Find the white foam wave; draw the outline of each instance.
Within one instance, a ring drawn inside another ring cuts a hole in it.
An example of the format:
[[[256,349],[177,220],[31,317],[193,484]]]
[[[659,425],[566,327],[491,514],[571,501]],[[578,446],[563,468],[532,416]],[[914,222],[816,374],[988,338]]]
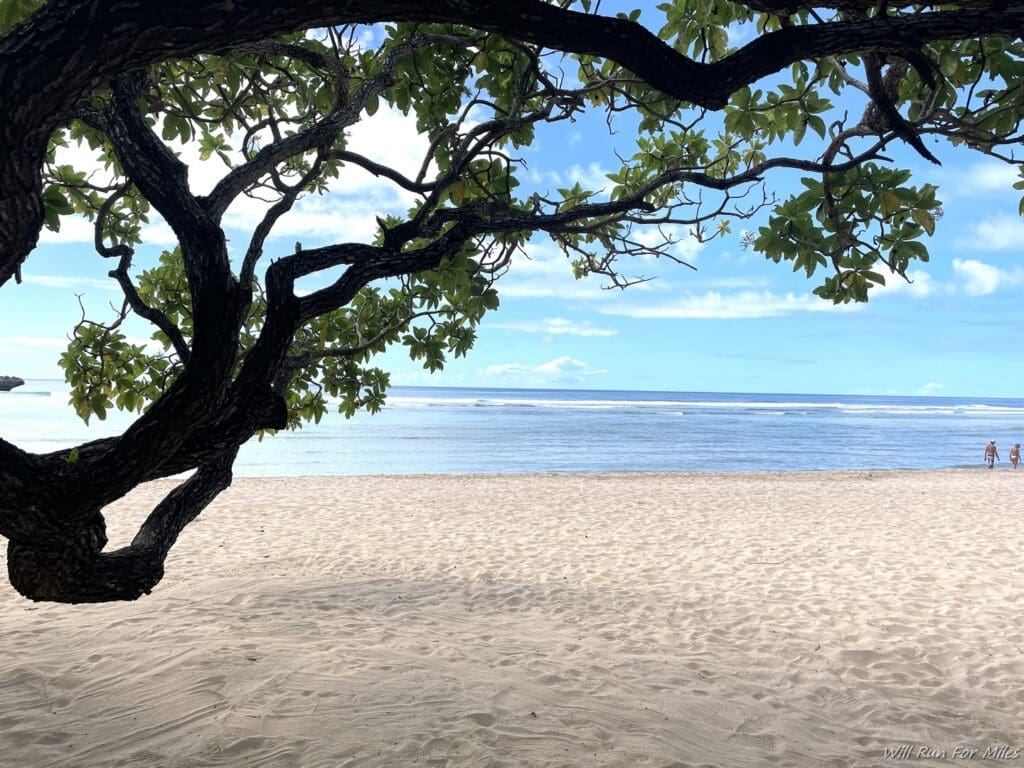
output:
[[[670,409],[677,413],[679,409],[712,411],[719,410],[741,411],[755,415],[785,415],[789,413],[805,414],[829,410],[846,413],[868,415],[1024,415],[1024,406],[973,404],[868,404],[838,401],[818,402],[800,400],[773,402],[769,401],[665,400],[582,399],[491,397],[447,397],[404,395],[388,395],[389,405],[401,407],[458,407],[543,408],[590,410],[659,410]]]

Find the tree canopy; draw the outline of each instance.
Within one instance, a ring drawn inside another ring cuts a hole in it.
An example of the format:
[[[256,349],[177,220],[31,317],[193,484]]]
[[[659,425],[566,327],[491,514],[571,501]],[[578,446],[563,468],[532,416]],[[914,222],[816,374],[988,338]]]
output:
[[[164,559],[181,530],[229,483],[237,448],[255,434],[321,419],[331,397],[347,412],[380,408],[389,379],[374,357],[400,344],[432,371],[471,349],[481,317],[498,306],[499,279],[532,235],[543,232],[563,250],[574,273],[627,285],[637,256],[678,260],[672,245],[679,226],[706,240],[759,213],[766,223],[744,237],[747,246],[816,280],[815,294],[831,302],[867,301],[873,286],[904,277],[912,262],[928,260],[927,242],[942,212],[936,189],[892,161],[898,145],[936,163],[933,139],[1018,164],[1024,101],[1024,3],[968,1],[938,5],[852,0],[667,0],[657,6],[606,16],[597,0],[452,0],[184,1],[158,6],[139,0],[2,0],[0,12],[0,285],[14,291],[43,227],[58,231],[65,216],[86,216],[95,226],[95,250],[124,294],[114,318],[82,318],[62,359],[78,415],[103,418],[112,406],[140,413],[124,434],[40,456],[0,440],[0,533],[8,539],[8,571],[14,587],[31,599],[80,602],[138,598],[162,579]],[[323,194],[352,173],[388,181],[411,200],[405,215],[381,214],[373,238],[281,252],[266,248],[276,224],[302,196]],[[632,153],[617,158],[604,189],[537,190],[525,182],[520,150],[550,126],[594,115],[636,137]],[[349,131],[386,108],[411,115],[428,146],[414,174],[350,148]],[[144,481],[195,470],[147,516],[129,547],[107,553],[103,507]],[[262,201],[263,216],[234,260],[229,254],[223,217],[243,197]],[[155,212],[171,227],[179,245],[142,270],[133,267],[145,224]],[[223,162],[221,178],[206,195],[191,191],[184,152]],[[132,315],[151,323],[156,348],[132,343],[122,325]],[[61,162],[71,143],[94,151],[101,173]],[[783,172],[800,175],[803,192],[778,196],[771,179]],[[320,276],[315,290],[296,290],[297,282]]]

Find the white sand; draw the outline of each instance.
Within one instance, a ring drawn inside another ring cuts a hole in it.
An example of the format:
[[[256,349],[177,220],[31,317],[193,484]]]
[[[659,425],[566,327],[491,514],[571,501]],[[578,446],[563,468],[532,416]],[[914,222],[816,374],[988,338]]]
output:
[[[440,477],[240,480],[185,532],[155,593],[135,604],[72,607],[31,604],[4,585],[0,598],[0,766],[447,766],[771,766],[1024,765],[1024,470],[944,472]],[[132,524],[170,484],[158,482],[110,511],[112,534],[129,539]],[[907,761],[885,760],[884,747],[912,749]],[[953,751],[960,745],[980,748],[972,761]],[[921,749],[946,751],[946,759],[919,758]],[[1002,759],[982,759],[989,747],[1002,748]]]

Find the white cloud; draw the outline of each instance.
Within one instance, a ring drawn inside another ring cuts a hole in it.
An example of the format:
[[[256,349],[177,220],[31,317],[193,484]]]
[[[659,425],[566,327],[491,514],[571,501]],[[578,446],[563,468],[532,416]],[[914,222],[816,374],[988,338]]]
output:
[[[495,323],[490,327],[533,333],[552,335],[570,335],[586,337],[603,337],[612,336],[618,333],[616,329],[598,328],[588,321],[576,323],[561,317],[547,318],[537,322],[527,323]]]
[[[23,283],[50,288],[78,290],[88,288],[113,291],[119,290],[117,283],[113,280],[62,275],[41,275],[28,273],[23,275]]]
[[[428,137],[418,132],[414,114],[404,115],[398,110],[382,108],[371,117],[365,116],[347,132],[347,149],[370,158],[411,178],[415,178],[429,149]],[[402,190],[391,182],[374,176],[357,166],[346,166],[339,178],[331,187],[332,191],[349,194],[360,193],[375,189]],[[411,202],[412,198],[410,193],[401,190],[402,199]]]
[[[389,213],[404,214],[414,200],[413,195],[387,179],[375,176],[356,165],[349,164],[342,169],[339,178],[333,181],[325,195],[310,195],[300,198],[295,207],[278,221],[272,236],[294,238],[307,244],[327,242],[364,241],[372,239],[377,230],[376,218]],[[410,178],[417,176],[429,146],[428,138],[418,133],[413,116],[407,116],[395,110],[381,109],[374,115],[356,124],[348,133],[347,148],[380,164],[394,169]],[[251,233],[261,220],[269,207],[268,203],[242,196],[234,201],[224,218],[225,228]]]
[[[579,280],[574,278],[568,258],[550,241],[528,244],[526,255],[518,254],[514,256],[507,275],[503,276],[498,283],[500,296],[511,297],[544,298],[549,297],[587,301],[606,300],[620,294],[604,289],[609,281],[601,275],[595,275]],[[661,291],[668,287],[661,279],[632,285],[627,289],[627,293]],[[641,272],[647,263],[637,259],[623,259],[624,271],[627,275]]]
[[[39,243],[53,243],[57,244],[78,243],[92,243],[94,239],[94,225],[82,216],[67,216],[60,219],[60,231],[56,232],[44,227],[40,232]]]
[[[526,384],[538,385],[547,384],[575,384],[592,377],[602,375],[608,371],[591,368],[586,362],[565,355],[536,366],[531,366],[515,363],[488,366],[482,371],[483,375],[501,380],[501,385]]]
[[[953,271],[964,280],[963,288],[966,293],[972,296],[983,296],[991,294],[1004,287],[1024,284],[1024,270],[1018,268],[1011,271],[1000,269],[992,265],[973,259],[953,259]]]
[[[68,336],[45,337],[41,336],[0,336],[0,351],[5,353],[22,352],[37,348],[65,349],[69,343]],[[149,353],[156,353],[164,350],[163,345],[149,337],[144,337],[128,334],[123,338],[127,343],[145,347]]]
[[[769,281],[764,278],[754,278],[736,277],[734,278],[718,278],[700,281],[702,287],[722,289],[765,289]]]
[[[507,274],[497,283],[500,296],[533,298],[552,297],[579,299],[593,299],[603,292],[597,280],[576,280],[573,276],[569,260],[550,243],[529,244],[526,254],[515,254]]]
[[[16,354],[39,348],[62,349],[66,348],[68,343],[67,338],[53,337],[23,336],[0,336],[0,352],[7,354]]]
[[[971,190],[998,191],[1005,192],[1012,189],[1012,185],[1020,179],[1018,166],[995,162],[983,162],[973,164],[960,174],[958,183],[960,187]]]
[[[871,298],[876,298],[881,296],[908,295],[919,299],[940,291],[944,288],[934,281],[929,273],[917,270],[908,272],[909,283],[897,274],[884,274],[886,281],[885,285],[875,285],[871,290],[870,294]]]
[[[540,298],[555,297],[565,299],[591,299],[595,297],[595,289],[600,290],[594,282],[580,281],[574,283],[546,284],[539,281],[526,282],[507,279],[499,282],[498,287],[499,294],[504,297]]]
[[[539,373],[555,378],[556,380],[567,379],[577,380],[581,378],[605,373],[605,371],[592,369],[587,363],[568,356],[562,356],[538,366],[535,370]]]
[[[273,230],[273,237],[285,237],[299,239],[307,247],[317,244],[354,241],[358,242],[372,240],[377,228],[376,216],[384,214],[394,204],[377,203],[371,198],[354,201],[332,196],[310,196],[299,200],[293,209],[279,219]],[[234,214],[226,224],[233,228],[245,230],[248,242],[248,233],[254,229],[260,218]]]
[[[526,177],[533,185],[538,186],[546,184],[561,186],[563,185],[563,179],[559,173],[552,171],[539,171],[535,169],[529,169]]]
[[[918,389],[917,394],[924,396],[933,395],[945,388],[945,385],[939,382],[933,382],[929,382],[923,385]]]
[[[671,301],[659,303],[634,304],[623,302],[599,308],[602,313],[640,318],[703,319],[750,319],[782,316],[798,312],[819,312],[854,311],[859,305],[836,305],[812,295],[788,293],[781,295],[766,291],[743,291],[733,294],[725,294],[715,291],[710,291],[703,294],[683,296]]]
[[[373,238],[377,230],[377,217],[391,213],[403,215],[414,201],[414,195],[386,179],[374,176],[358,166],[350,164],[342,169],[339,178],[333,181],[325,195],[308,195],[299,199],[293,209],[282,217],[275,225],[272,236],[298,239],[307,246],[329,242],[365,242]],[[348,133],[347,148],[380,164],[394,169],[410,178],[416,178],[429,147],[428,139],[416,131],[415,118],[394,110],[382,109],[374,115],[356,124]],[[248,236],[263,218],[270,204],[242,196],[236,199],[225,215],[225,228],[244,232]]]
[[[630,236],[632,240],[651,248],[663,246],[668,243],[672,243],[668,247],[671,255],[691,264],[696,261],[705,244],[692,235],[688,228],[681,226],[647,226],[635,228]],[[648,262],[656,257],[648,256],[644,260]]]
[[[69,144],[57,149],[55,156],[55,165],[70,165],[80,172],[85,172],[92,182],[102,186],[108,186],[114,180],[114,174],[105,168],[101,159],[99,151],[91,149],[88,144],[84,142],[80,144],[65,133],[65,139]]]
[[[483,369],[482,374],[489,376],[503,376],[511,374],[520,374],[532,371],[533,369],[517,363],[504,364],[490,365]]]
[[[93,183],[103,186],[111,185],[114,178],[113,174],[105,170],[97,152],[91,149],[84,142],[81,146],[75,141],[67,138],[68,145],[57,149],[55,159],[56,165],[70,165],[80,172],[84,172]],[[74,215],[60,217],[60,232],[55,232],[43,227],[39,237],[40,243],[56,243],[60,244],[84,242],[92,243],[94,239],[94,225],[83,217]]]
[[[1005,215],[981,220],[972,227],[974,233],[968,238],[960,241],[961,245],[974,249],[986,251],[1018,249],[1024,240],[1024,220],[1018,217]]]
[[[59,232],[54,232],[46,228],[41,229],[39,239],[40,243],[68,244],[73,243],[94,243],[94,224],[84,217],[76,215],[61,216]],[[177,238],[170,226],[155,212],[150,212],[150,222],[142,226],[141,234],[143,243],[157,245],[173,245],[177,244]]]
[[[405,213],[415,196],[386,179],[374,176],[356,165],[345,166],[325,196],[308,195],[300,199],[295,208],[278,222],[272,235],[320,242],[344,240],[364,241],[374,236],[377,226],[375,217],[389,213]],[[396,110],[382,108],[373,116],[360,121],[347,132],[347,148],[414,179],[430,146],[427,138],[417,132],[414,115],[407,116]],[[229,171],[216,154],[204,161],[200,158],[198,145],[171,146],[188,168],[189,188],[197,195],[208,194]],[[240,195],[224,216],[224,228],[243,231],[247,237],[262,219],[270,204]],[[68,164],[93,175],[97,182],[110,183],[110,174],[104,170],[94,151],[71,142],[70,146],[59,149],[57,163]],[[48,243],[93,242],[93,225],[81,217],[63,217],[59,234],[44,230],[39,239]],[[164,245],[177,243],[173,230],[153,211],[150,223],[143,228],[143,243]]]
[[[595,191],[599,193],[604,190],[612,188],[613,182],[607,177],[609,172],[596,162],[591,162],[585,167],[575,163],[563,174],[569,184],[574,185],[578,182],[583,189]]]
[[[598,198],[602,197],[601,192],[612,189],[613,183],[607,176],[609,171],[596,162],[591,162],[585,167],[577,163],[562,171],[548,170],[541,171],[530,169],[526,177],[535,186],[550,185],[557,187],[570,187],[579,183],[583,189],[596,192]],[[577,140],[574,135],[569,138],[570,145],[574,144]]]
[[[141,235],[143,243],[150,245],[159,245],[172,247],[177,245],[178,239],[176,235],[169,225],[156,213],[149,214],[150,222],[142,226]]]

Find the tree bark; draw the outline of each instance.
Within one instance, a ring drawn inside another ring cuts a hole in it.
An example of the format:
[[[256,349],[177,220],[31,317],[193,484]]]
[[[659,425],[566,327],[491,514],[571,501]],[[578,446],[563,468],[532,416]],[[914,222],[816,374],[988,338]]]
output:
[[[83,524],[51,530],[48,535],[11,538],[8,545],[8,573],[11,583],[19,593],[32,600],[68,603],[84,603],[134,600],[151,591],[164,575],[164,561],[182,530],[200,514],[218,494],[231,484],[232,466],[239,446],[235,445],[226,448],[165,497],[152,511],[128,547],[108,553],[102,552],[107,543],[105,519],[99,511],[94,511]],[[50,519],[65,519],[65,515],[50,509]]]
[[[998,13],[975,9],[931,10],[912,15],[794,26],[762,36],[722,60],[708,64],[692,61],[632,21],[569,11],[545,0],[299,0],[295,2],[187,0],[163,4],[145,0],[51,0],[0,42],[0,285],[20,275],[21,265],[36,243],[43,218],[41,171],[49,137],[76,114],[95,117],[112,142],[127,176],[170,224],[179,240],[192,303],[192,345],[179,378],[123,435],[44,456],[33,456],[0,439],[0,535],[8,538],[8,568],[12,585],[29,599],[76,603],[135,599],[148,592],[162,579],[165,558],[181,531],[231,482],[231,467],[239,446],[260,429],[286,426],[285,402],[270,387],[280,374],[298,327],[347,303],[370,281],[434,267],[477,234],[555,228],[584,215],[638,206],[640,198],[583,206],[547,218],[484,203],[437,214],[429,231],[417,220],[405,236],[393,228],[383,247],[354,245],[295,253],[276,262],[267,270],[267,315],[258,339],[238,367],[240,330],[251,289],[232,275],[220,216],[234,195],[279,159],[273,152],[255,158],[204,199],[189,193],[186,168],[154,134],[138,108],[144,67],[166,59],[216,52],[301,29],[338,24],[406,21],[455,23],[553,49],[611,59],[670,97],[719,110],[736,90],[801,59],[855,52],[908,56],[932,39],[963,39],[985,34],[1019,34],[1024,27],[1024,0],[1007,3]],[[129,546],[109,553],[102,509],[144,481],[198,468],[193,476],[172,491],[152,511]],[[293,293],[295,279],[331,265],[349,267],[334,283],[301,298]],[[80,104],[100,86],[110,86],[110,100],[102,110]],[[335,133],[362,111],[357,103],[328,127]],[[320,133],[288,139],[287,147],[313,146]],[[421,235],[432,243],[406,250],[408,242]],[[767,6],[788,7],[780,0],[764,0]]]
[[[188,0],[156,5],[144,0],[51,0],[25,23],[0,40],[0,127],[0,286],[20,273],[20,266],[35,245],[42,222],[39,171],[49,135],[70,117],[75,101],[89,94],[103,80],[162,60],[212,52],[305,28],[352,23],[401,21],[456,23],[560,50],[613,59],[667,95],[712,109],[721,109],[734,91],[800,60],[821,56],[872,51],[896,54],[916,50],[928,40],[961,39],[990,34],[1019,35],[1024,26],[1024,1],[1009,2],[998,12],[968,9],[941,10],[906,17],[792,26],[760,37],[719,62],[703,64],[683,56],[636,23],[563,9],[542,0],[433,0],[299,0],[287,3],[259,0],[243,3]]]

